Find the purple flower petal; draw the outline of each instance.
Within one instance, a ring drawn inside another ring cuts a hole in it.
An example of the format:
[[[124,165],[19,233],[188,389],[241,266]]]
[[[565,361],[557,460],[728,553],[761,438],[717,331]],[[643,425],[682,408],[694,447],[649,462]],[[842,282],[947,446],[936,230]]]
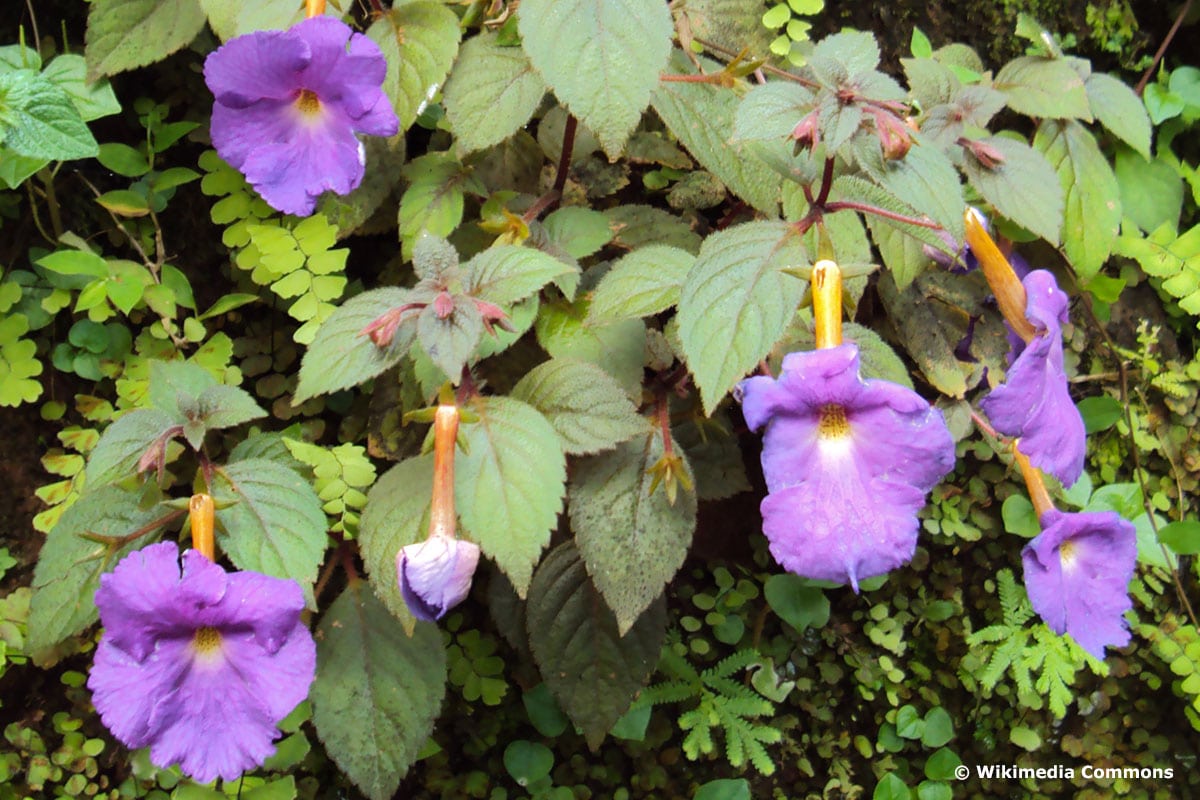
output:
[[[1069,633],[1085,650],[1102,660],[1106,646],[1125,646],[1131,638],[1123,613],[1133,607],[1128,595],[1128,585],[1133,575],[1137,556],[1136,534],[1133,525],[1114,512],[1063,513],[1052,509],[1041,516],[1042,533],[1028,543],[1022,553],[1026,588],[1033,608],[1056,634]]]
[[[315,643],[300,619],[304,597],[296,582],[248,572],[228,573],[195,551],[185,552],[182,575],[175,543],[151,545],[124,558],[110,575],[103,576],[95,598],[105,629],[88,682],[97,709],[108,728],[129,747],[151,746],[151,760],[162,768],[178,762],[185,773],[205,783],[219,776],[231,781],[245,770],[259,765],[274,752],[273,740],[279,736],[277,725],[307,694],[315,671]]]
[[[358,186],[363,175],[362,151],[356,133],[389,136],[398,132],[398,120],[381,86],[388,65],[374,42],[331,17],[305,19],[285,32],[257,32],[232,40],[207,57],[204,76],[215,97],[211,129],[212,142],[223,159],[240,170],[268,203],[278,210],[299,215],[312,214],[318,196],[328,190],[345,195]]]
[[[432,536],[426,541],[404,547],[397,555],[397,575],[402,596],[413,615],[419,619],[432,622],[439,619],[451,608],[462,602],[469,593],[473,576],[480,554],[479,547],[474,543],[442,536]]]
[[[1027,294],[1026,315],[1038,330],[1038,335],[1028,344],[1011,336],[1010,368],[1005,382],[981,401],[981,407],[995,428],[1003,434],[1019,438],[1018,449],[1028,457],[1033,465],[1055,476],[1066,486],[1073,485],[1082,472],[1086,453],[1086,432],[1080,415],[1069,394],[1063,359],[1061,326],[1067,319],[1067,297],[1058,287],[1051,273],[1037,269],[1023,280]]]
[[[773,554],[785,568],[804,576],[850,583],[889,571],[910,559],[916,544],[918,514],[926,494],[954,465],[954,444],[940,413],[913,391],[883,380],[861,380],[857,346],[849,345],[786,356],[779,380],[759,376],[742,382],[739,389],[747,422],[753,430],[765,426],[762,462],[769,493],[762,503],[764,527]]]

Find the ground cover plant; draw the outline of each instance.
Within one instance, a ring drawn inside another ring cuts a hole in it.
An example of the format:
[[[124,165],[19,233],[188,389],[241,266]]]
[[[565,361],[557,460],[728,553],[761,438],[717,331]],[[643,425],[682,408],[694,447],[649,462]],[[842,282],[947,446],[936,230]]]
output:
[[[1196,120],[1200,115],[1200,70],[1171,54],[1192,3],[1174,9],[1151,47],[1128,3],[1089,4],[1084,28],[1013,11],[1006,49],[984,53],[907,17],[900,50],[816,0],[410,0],[389,5],[310,0],[95,0],[29,5],[0,32],[0,384],[14,512],[0,542],[0,798],[716,798],[1187,797],[1196,792],[1200,694],[1197,492],[1200,280]]]

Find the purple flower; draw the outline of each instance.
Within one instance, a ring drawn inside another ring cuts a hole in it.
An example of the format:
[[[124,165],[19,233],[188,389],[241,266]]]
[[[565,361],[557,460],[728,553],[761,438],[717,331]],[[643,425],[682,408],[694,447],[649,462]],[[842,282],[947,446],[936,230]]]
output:
[[[88,685],[104,724],[130,748],[150,746],[152,762],[164,768],[178,762],[183,772],[200,782],[235,779],[244,771],[262,764],[275,750],[278,723],[306,697],[315,671],[315,643],[300,619],[305,600],[297,583],[250,572],[228,573],[196,551],[184,552],[181,577],[177,545],[166,541],[129,554],[111,573],[103,575],[95,599],[105,631],[97,650]]]
[[[935,233],[954,254],[952,255],[944,250],[926,244],[922,246],[924,255],[956,274],[965,274],[979,268],[978,260],[974,253],[966,242],[959,243],[945,229]],[[1029,264],[1016,250],[1006,254],[1006,258],[1019,278],[1023,278],[1032,270]],[[983,224],[985,230],[990,230],[990,226],[985,218]]]
[[[847,343],[838,347],[786,355],[779,380],[763,376],[749,378],[739,385],[745,419],[753,431],[765,427],[762,463],[769,493],[760,506],[772,555],[787,570],[810,578],[849,583],[857,590],[859,580],[885,573],[913,558],[918,531],[917,513],[925,504],[925,495],[953,466],[956,447],[940,413],[913,391],[884,380],[861,380],[857,346]]]
[[[442,618],[448,610],[462,602],[470,591],[472,580],[480,555],[479,547],[474,543],[440,535],[432,535],[425,541],[403,547],[397,556],[397,572],[400,591],[411,613],[419,619],[432,622]]]
[[[1128,596],[1128,585],[1133,575],[1137,555],[1136,534],[1132,524],[1112,511],[1071,513],[1050,510],[1041,515],[1042,533],[1030,541],[1023,550],[1024,579],[1032,607],[1054,632],[1070,634],[1081,647],[1099,659],[1103,659],[1106,646],[1124,646],[1130,641],[1130,634],[1123,614],[1133,606]]]
[[[304,216],[312,214],[317,196],[328,189],[344,196],[358,186],[364,174],[363,154],[356,132],[387,137],[398,132],[398,120],[381,87],[388,65],[376,44],[339,21],[323,16],[304,20],[286,31],[261,31],[232,39],[206,58],[204,77],[215,98],[211,126],[211,140],[221,157],[243,173],[268,204],[282,212]]]
[[[1080,413],[1070,398],[1063,362],[1061,325],[1067,321],[1068,298],[1058,287],[1052,274],[1044,270],[1035,270],[1022,281],[1027,297],[1025,315],[1038,333],[1029,344],[1010,332],[1009,370],[1004,384],[994,389],[980,404],[994,427],[1003,434],[1019,438],[1017,448],[1028,457],[1033,465],[1054,476],[1067,486],[1073,485],[1083,471],[1086,446],[1086,433]]]

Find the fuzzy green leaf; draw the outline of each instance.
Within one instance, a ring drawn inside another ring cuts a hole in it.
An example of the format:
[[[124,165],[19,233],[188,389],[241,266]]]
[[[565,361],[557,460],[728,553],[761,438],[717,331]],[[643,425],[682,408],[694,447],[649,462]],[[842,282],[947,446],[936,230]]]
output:
[[[474,152],[502,142],[526,124],[536,110],[546,92],[546,85],[521,48],[498,46],[496,34],[483,33],[468,40],[462,47],[444,91],[446,113],[459,146],[464,152]]]
[[[390,345],[382,349],[361,332],[384,313],[400,307],[410,300],[410,290],[392,287],[365,292],[351,299],[336,310],[321,326],[303,358],[294,402],[298,404],[313,396],[351,387],[376,376],[395,364],[407,353],[416,335],[415,325],[407,321],[400,325]]]
[[[89,456],[87,468],[87,485],[89,489],[95,489],[123,479],[132,475],[141,457],[155,441],[172,427],[183,423],[183,419],[157,409],[136,409],[125,414],[107,427]]]
[[[630,397],[639,397],[641,392],[646,336],[646,325],[639,319],[630,319],[613,322],[592,322],[588,319],[590,306],[588,299],[580,299],[573,303],[559,302],[547,303],[542,307],[535,325],[537,341],[551,357],[581,360],[596,364],[614,377]]]
[[[625,711],[656,666],[666,624],[665,603],[655,603],[643,614],[624,637],[619,634],[616,619],[588,578],[586,567],[574,545],[568,542],[557,547],[543,560],[531,585],[526,610],[526,625],[534,655],[547,686],[575,725],[581,728],[590,746],[595,749]]]
[[[889,316],[894,322],[906,349],[916,362],[929,382],[941,392],[952,397],[962,397],[968,388],[964,366],[954,354],[958,341],[939,323],[928,302],[913,285],[902,291],[898,290],[890,274],[884,274],[878,284],[879,292]]]
[[[671,54],[672,20],[667,6],[657,0],[524,0],[518,19],[524,49],[561,102],[598,137],[607,155],[616,158],[639,120]]]
[[[505,307],[531,296],[552,280],[575,271],[570,265],[546,253],[532,248],[513,245],[500,245],[486,249],[471,259],[466,265],[468,293],[483,300]]]
[[[789,81],[780,81],[764,84],[754,88],[739,103],[734,119],[733,141],[775,140],[790,136],[793,130],[803,117],[814,108],[814,94],[805,87]]]
[[[444,153],[432,152],[416,158],[404,167],[403,171],[410,184],[401,197],[398,218],[399,231],[405,258],[411,258],[413,244],[419,235],[425,232],[441,237],[449,236],[458,226],[462,220],[466,187],[472,184],[470,177],[462,164]]]
[[[131,551],[155,542],[162,534],[157,530],[146,536],[120,543],[120,539],[137,531],[167,513],[162,507],[143,509],[139,507],[139,495],[109,486],[84,496],[65,511],[42,545],[32,583],[34,591],[30,609],[27,651],[34,652],[45,649],[82,630],[98,618],[93,598],[101,574],[111,570],[122,557]],[[88,537],[104,537],[108,542],[98,541]]]
[[[605,211],[614,234],[613,244],[627,249],[634,249],[640,246],[654,244],[674,246],[693,254],[698,253],[702,238],[682,219],[662,209],[646,205],[627,205],[612,208]]]
[[[327,522],[319,499],[308,482],[293,470],[277,462],[259,458],[238,461],[216,469],[211,490],[217,505],[216,520],[220,534],[220,546],[238,568],[297,581],[309,595],[327,544]]]
[[[760,160],[748,156],[743,147],[730,142],[734,132],[734,119],[739,103],[736,93],[712,85],[688,82],[662,82],[655,92],[652,101],[655,110],[673,133],[704,168],[716,175],[730,190],[768,216],[776,216],[782,179]],[[695,69],[680,51],[672,59],[672,72],[695,75]],[[720,67],[713,62],[703,61],[707,70],[716,71]]]
[[[873,147],[860,151],[860,161],[872,181],[892,196],[938,223],[958,241],[964,240],[963,217],[965,206],[957,172],[947,157],[937,148],[927,144],[916,144],[902,160],[884,160],[878,148]]]
[[[403,547],[423,540],[426,536],[432,489],[433,463],[432,456],[427,455],[407,459],[397,464],[381,476],[369,492],[360,522],[358,538],[360,551],[374,592],[410,634],[416,622],[399,591],[396,563],[396,556]]]
[[[17,70],[0,74],[0,140],[7,150],[25,158],[63,161],[94,156],[98,153],[98,146],[76,107],[65,91],[31,70]]]
[[[89,79],[93,79],[147,65],[161,60],[190,43],[205,26],[206,16],[198,0],[95,0],[89,9],[85,52]]]
[[[635,250],[616,262],[601,280],[593,295],[588,317],[589,321],[613,320],[645,317],[665,311],[678,303],[682,286],[696,259],[690,252],[667,245],[649,245]]]
[[[237,426],[245,422],[267,416],[267,412],[261,408],[249,393],[237,387],[222,385],[215,385],[201,393],[197,400],[198,412],[195,419],[203,423],[206,430],[214,430]]]
[[[661,434],[653,432],[625,443],[613,451],[582,460],[572,474],[569,510],[575,540],[592,582],[616,617],[619,633],[623,636],[662,593],[665,585],[675,575],[686,557],[696,525],[697,500],[694,491],[682,489],[672,506],[662,486],[650,489],[655,477],[650,470],[664,454]]]
[[[1062,240],[1068,258],[1084,283],[1098,273],[1111,252],[1122,217],[1119,186],[1111,167],[1090,132],[1077,121],[1046,120],[1037,128],[1033,146],[1045,155],[1057,174],[1065,195],[1065,210]]]
[[[1085,87],[1093,115],[1109,131],[1147,159],[1151,157],[1150,152],[1152,128],[1145,106],[1133,89],[1117,78],[1103,73],[1091,73],[1085,82]]]
[[[1005,217],[1054,244],[1058,244],[1063,215],[1063,189],[1057,183],[1044,179],[1054,169],[1042,154],[1022,142],[1002,137],[988,137],[980,141],[1000,153],[1004,162],[991,170],[969,154],[964,157],[964,169],[973,187]]]
[[[419,623],[410,637],[362,581],[352,581],[324,615],[317,631],[317,670],[311,693],[314,726],[330,757],[371,800],[386,800],[391,797],[431,733],[445,693],[446,659],[440,632],[433,624]]]
[[[402,132],[413,124],[421,107],[428,102],[427,94],[429,87],[441,83],[454,61],[461,35],[457,16],[444,4],[431,0],[418,0],[396,5],[388,12],[376,18],[367,31],[367,36],[378,44],[388,63],[383,88],[397,114]]]
[[[483,317],[471,298],[459,295],[454,297],[452,310],[443,319],[431,304],[422,310],[417,320],[417,331],[418,343],[433,363],[446,375],[456,380],[460,375],[464,364],[470,359],[484,332]]]
[[[1009,107],[1018,112],[1036,118],[1093,120],[1083,77],[1064,59],[1054,59],[1038,56],[1021,56],[1007,63],[996,76],[993,86],[1005,94]]]
[[[679,333],[690,368],[701,391],[705,411],[710,415],[732,386],[761,360],[782,336],[803,295],[805,282],[782,271],[787,268],[809,266],[808,258],[801,243],[787,224],[761,221],[742,224],[711,235],[705,240],[698,258],[683,287],[679,305]]]
[[[546,233],[555,244],[560,247],[572,258],[579,259],[592,255],[612,239],[613,233],[609,226],[607,217],[601,212],[576,206],[569,206],[557,210],[547,216],[544,222]]]
[[[460,521],[484,552],[503,570],[522,597],[528,589],[533,569],[550,538],[565,495],[566,463],[557,433],[545,417],[528,405],[510,398],[497,396],[479,400],[471,409],[479,415],[479,422],[463,425],[460,430],[468,449],[456,457],[455,489]]]
[[[648,424],[613,377],[594,364],[566,359],[553,359],[540,365],[525,375],[513,389],[511,396],[533,407],[543,414],[558,433],[564,451],[569,454],[588,454],[605,450],[646,431]]]

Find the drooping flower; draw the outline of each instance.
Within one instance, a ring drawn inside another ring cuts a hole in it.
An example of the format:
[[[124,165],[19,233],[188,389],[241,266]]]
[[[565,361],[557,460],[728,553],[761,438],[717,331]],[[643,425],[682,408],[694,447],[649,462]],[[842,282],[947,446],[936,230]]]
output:
[[[1074,484],[1082,472],[1086,453],[1086,433],[1080,413],[1070,398],[1064,366],[1061,327],[1067,320],[1068,297],[1058,287],[1052,274],[1044,270],[1034,270],[1022,281],[1026,294],[1025,316],[1035,329],[1035,337],[1027,343],[1009,330],[1009,369],[1005,382],[981,401],[981,407],[997,431],[1018,438],[1018,449],[1030,458],[1033,465],[1056,477],[1066,486]]]
[[[469,593],[480,555],[480,548],[472,542],[435,534],[422,542],[406,546],[397,554],[397,572],[400,590],[406,604],[416,618],[432,622],[442,618],[448,610],[462,602]]]
[[[335,19],[321,16],[303,20],[285,31],[259,31],[232,39],[209,55],[203,67],[206,81],[215,98],[211,127],[212,142],[222,158],[243,173],[268,204],[282,212],[304,216],[312,214],[317,197],[327,189],[345,195],[360,185],[364,172],[363,150],[356,133],[389,136],[398,132],[398,119],[381,87],[388,65],[377,44]]]
[[[917,514],[925,503],[925,496],[953,466],[956,447],[940,412],[911,390],[888,381],[860,378],[858,346],[848,344],[785,356],[780,379],[757,375],[739,384],[745,419],[752,431],[765,427],[762,463],[769,493],[760,506],[772,555],[787,570],[806,577],[848,583],[857,590],[858,581],[885,573],[913,558],[917,537]]]
[[[1033,608],[1053,631],[1059,634],[1068,633],[1087,651],[1102,660],[1106,646],[1124,646],[1130,641],[1130,633],[1123,614],[1133,606],[1128,595],[1128,585],[1133,575],[1137,556],[1136,534],[1132,524],[1112,511],[1066,513],[1051,508],[1040,516],[1042,532],[1028,543],[1022,552],[1026,588]]]
[[[298,583],[251,572],[229,573],[193,549],[184,553],[181,575],[177,545],[163,541],[130,554],[109,574],[103,575],[95,599],[105,629],[88,682],[95,705],[105,725],[130,748],[150,746],[152,762],[164,768],[178,762],[184,773],[201,782],[236,779],[242,772],[262,764],[276,750],[272,742],[281,735],[276,725],[306,697],[315,672],[315,643],[300,618],[305,602]]]

